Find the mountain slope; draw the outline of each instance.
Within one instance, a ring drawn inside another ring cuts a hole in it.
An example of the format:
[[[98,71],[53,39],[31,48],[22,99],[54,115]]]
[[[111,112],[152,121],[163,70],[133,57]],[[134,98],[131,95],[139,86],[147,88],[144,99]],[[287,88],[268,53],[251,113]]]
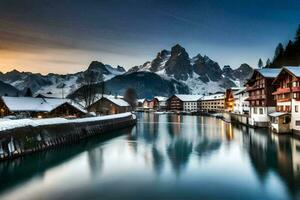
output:
[[[136,66],[130,69],[127,73],[146,71],[152,72],[157,74],[164,78],[169,79],[174,79],[179,81],[183,84],[187,85],[190,89],[190,93],[194,94],[215,93],[213,92],[223,91],[229,87],[239,86],[243,84],[246,79],[250,76],[253,70],[249,65],[243,64],[238,68],[234,70],[229,66],[225,66],[222,70],[218,63],[212,60],[207,56],[202,56],[199,54],[191,59],[188,54],[184,48],[178,44],[171,48],[171,51],[163,50],[157,54],[156,58],[149,62],[149,61],[140,66]]]
[[[8,84],[1,81],[0,82],[0,96],[18,96],[20,92],[19,90],[18,90],[14,87]]]

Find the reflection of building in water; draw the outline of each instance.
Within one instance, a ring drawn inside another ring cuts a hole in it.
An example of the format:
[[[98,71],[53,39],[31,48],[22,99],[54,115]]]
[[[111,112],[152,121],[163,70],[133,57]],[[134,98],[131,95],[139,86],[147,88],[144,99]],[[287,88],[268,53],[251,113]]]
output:
[[[103,149],[101,148],[95,148],[88,151],[88,160],[89,166],[91,170],[91,175],[93,178],[95,174],[100,174],[103,166]]]
[[[295,139],[291,139],[292,153],[293,166],[293,170],[295,174],[296,177],[299,178],[300,178],[300,141]]]
[[[178,115],[169,115],[168,117],[168,121],[172,122],[170,123],[168,129],[169,127],[169,131],[168,131],[171,137],[172,136],[179,135],[181,131],[181,118],[184,116]]]
[[[252,129],[250,128],[248,132],[242,134],[245,142],[244,146],[246,146],[249,152],[250,159],[258,175],[261,180],[265,180],[267,178],[267,174],[272,171],[276,172],[288,186],[288,187],[294,195],[297,191],[300,184],[299,168],[300,164],[300,141],[295,139],[288,136],[271,135],[258,129]]]
[[[230,123],[223,123],[223,124],[225,127],[225,131],[227,140],[233,140],[234,139],[234,135],[232,127],[232,124]]]

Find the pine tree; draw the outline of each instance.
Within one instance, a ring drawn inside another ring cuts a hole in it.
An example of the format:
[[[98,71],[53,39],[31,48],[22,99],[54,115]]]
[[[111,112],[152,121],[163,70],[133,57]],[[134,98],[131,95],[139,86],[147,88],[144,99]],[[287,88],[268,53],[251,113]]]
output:
[[[275,50],[275,54],[274,58],[276,58],[282,56],[284,51],[284,47],[283,47],[282,43],[279,43],[276,48]]]
[[[268,68],[270,67],[271,63],[270,59],[268,58],[266,62],[266,63],[265,67]]]
[[[261,57],[258,62],[258,68],[261,69],[263,68],[263,60],[262,62]]]
[[[300,25],[299,25],[297,30],[296,33],[295,40],[295,44],[300,45]]]

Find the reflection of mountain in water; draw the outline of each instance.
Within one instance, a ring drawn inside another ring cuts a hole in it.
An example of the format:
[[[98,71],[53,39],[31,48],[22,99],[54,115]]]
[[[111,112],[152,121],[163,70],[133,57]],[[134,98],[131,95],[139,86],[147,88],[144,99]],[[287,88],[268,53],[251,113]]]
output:
[[[178,175],[183,168],[184,170],[184,168],[188,162],[190,154],[192,153],[193,146],[192,143],[187,141],[182,138],[178,139],[177,139],[167,147],[167,152],[173,168],[176,172]]]
[[[219,149],[221,145],[221,141],[217,140],[211,141],[210,139],[204,138],[204,139],[199,141],[199,142],[196,146],[194,150],[196,153],[197,151],[198,156],[208,156],[215,151]]]
[[[160,174],[162,170],[164,163],[164,158],[162,154],[155,145],[154,147],[153,145],[152,149],[153,165],[154,169],[157,174]]]

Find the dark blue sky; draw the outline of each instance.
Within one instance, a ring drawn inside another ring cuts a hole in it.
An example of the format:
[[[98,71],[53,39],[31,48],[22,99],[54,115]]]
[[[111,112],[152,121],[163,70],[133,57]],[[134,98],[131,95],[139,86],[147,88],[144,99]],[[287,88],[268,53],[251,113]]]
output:
[[[228,64],[235,68],[245,61],[254,67],[261,56],[265,61],[267,57],[271,57],[278,42],[284,42],[294,37],[295,30],[300,22],[300,0],[211,0],[207,1],[201,0],[186,0],[182,1],[170,0],[159,1],[151,0],[65,0],[0,0],[0,61],[1,71],[6,71],[15,68],[22,70],[38,71],[43,73],[52,72],[67,73],[82,70],[93,60],[97,60],[114,65],[122,65],[127,68],[141,64],[148,60],[152,60],[160,49],[170,49],[172,45],[178,43],[185,47],[191,57],[198,53],[208,55],[222,66]]]

